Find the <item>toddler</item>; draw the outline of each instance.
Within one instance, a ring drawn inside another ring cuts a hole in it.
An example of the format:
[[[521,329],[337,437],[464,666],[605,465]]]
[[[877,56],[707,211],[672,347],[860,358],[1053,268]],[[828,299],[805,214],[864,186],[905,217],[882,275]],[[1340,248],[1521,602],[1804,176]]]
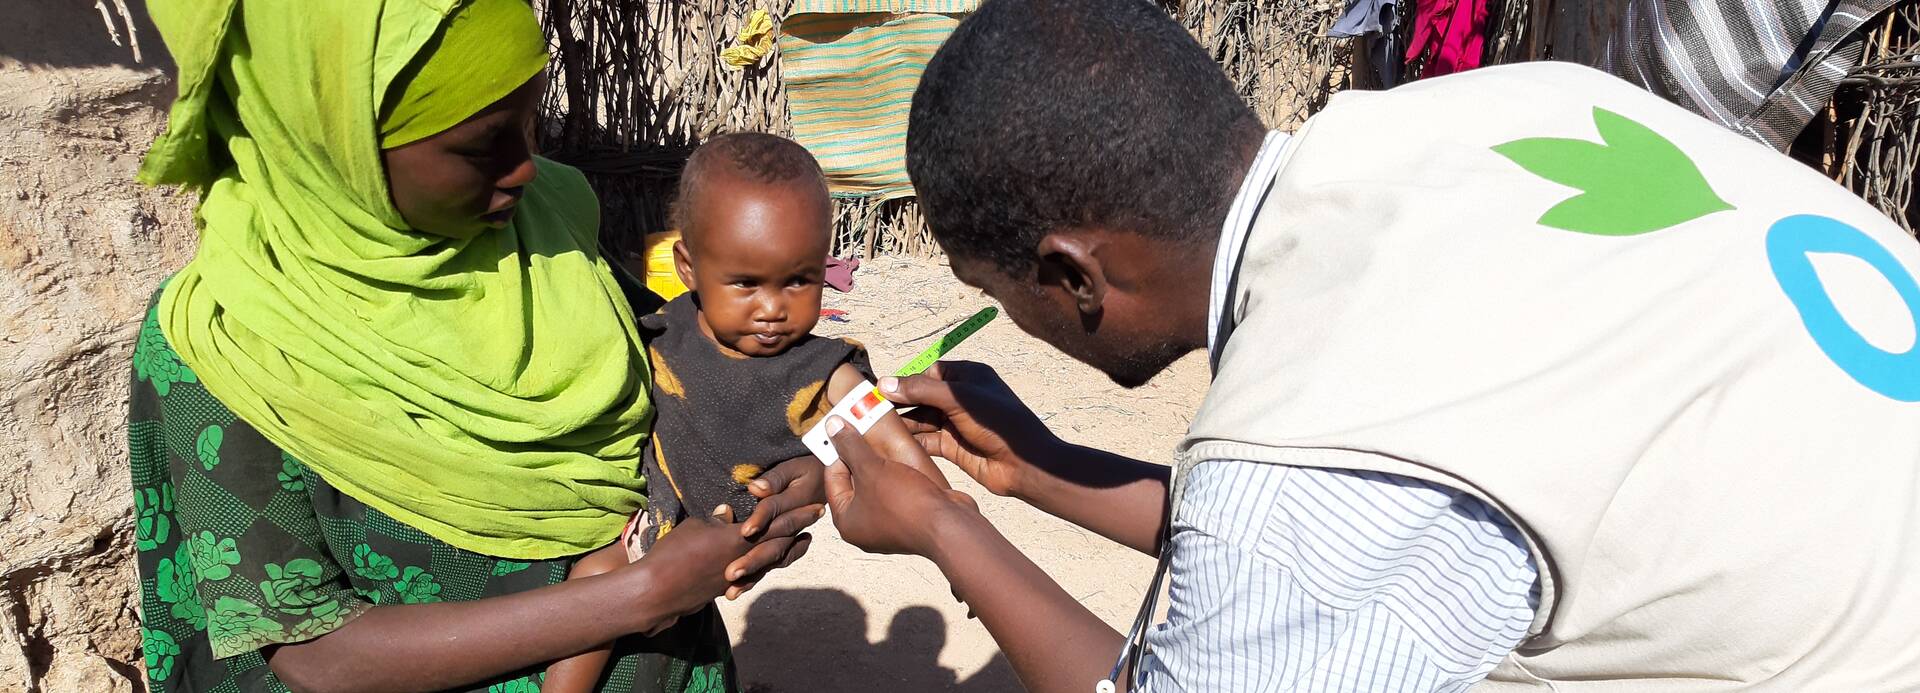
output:
[[[647,339],[656,413],[651,443],[643,458],[650,503],[630,524],[620,543],[579,561],[570,578],[598,574],[640,557],[657,538],[694,513],[707,514],[726,504],[738,521],[748,518],[758,502],[745,486],[773,465],[809,454],[800,439],[847,392],[873,376],[864,348],[852,340],[811,335],[818,320],[833,216],[824,176],[814,158],[799,144],[773,135],[750,133],[718,136],[699,147],[689,159],[681,178],[672,215],[683,236],[673,249],[677,273],[690,290],[640,322]],[[610,651],[598,650],[554,663],[541,690],[553,693],[594,690]],[[894,450],[919,447],[897,415],[889,412],[866,436],[888,459],[913,459],[915,454]],[[923,469],[943,485],[937,471]]]

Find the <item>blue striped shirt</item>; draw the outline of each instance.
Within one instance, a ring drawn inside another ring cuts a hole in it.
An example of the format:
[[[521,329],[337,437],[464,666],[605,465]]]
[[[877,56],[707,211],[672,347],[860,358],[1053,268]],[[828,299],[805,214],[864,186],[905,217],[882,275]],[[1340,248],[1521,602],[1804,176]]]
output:
[[[1149,632],[1136,690],[1157,693],[1188,691],[1462,691],[1480,681],[1525,638],[1538,604],[1537,571],[1523,537],[1501,514],[1467,493],[1417,480],[1367,471],[1303,468],[1216,459],[1196,466],[1187,478],[1182,502],[1171,524],[1167,622]],[[1214,269],[1212,312],[1218,329],[1234,265],[1264,196],[1282,162],[1287,135],[1270,135],[1230,212]]]

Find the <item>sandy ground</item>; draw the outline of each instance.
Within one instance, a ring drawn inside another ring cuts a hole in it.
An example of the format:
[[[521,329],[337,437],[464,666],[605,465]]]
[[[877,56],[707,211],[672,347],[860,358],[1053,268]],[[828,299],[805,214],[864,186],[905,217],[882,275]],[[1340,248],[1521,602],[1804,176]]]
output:
[[[815,546],[803,561],[770,577],[741,601],[722,604],[746,688],[758,692],[821,691],[1019,691],[1018,682],[985,629],[954,601],[944,580],[931,563],[917,557],[869,556],[841,541],[828,521],[817,525]],[[1004,315],[958,348],[951,356],[993,364],[1020,395],[1061,437],[1143,459],[1165,463],[1206,387],[1205,360],[1193,355],[1147,386],[1129,392],[1020,331]],[[852,294],[829,292],[824,305],[848,311],[849,323],[822,322],[817,333],[858,338],[870,348],[876,370],[887,373],[926,347],[933,337],[990,302],[980,293],[957,282],[940,261],[882,257],[861,266]],[[956,487],[975,495],[986,515],[1016,544],[1090,609],[1118,629],[1128,626],[1153,567],[1151,559],[1013,500],[991,496],[957,470],[944,466]]]

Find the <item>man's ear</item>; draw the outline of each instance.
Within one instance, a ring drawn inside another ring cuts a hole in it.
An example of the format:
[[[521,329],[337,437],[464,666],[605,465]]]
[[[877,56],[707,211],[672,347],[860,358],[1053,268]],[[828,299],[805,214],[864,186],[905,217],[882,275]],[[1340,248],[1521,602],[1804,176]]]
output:
[[[1058,288],[1070,297],[1083,318],[1099,316],[1103,310],[1105,298],[1110,287],[1105,269],[1098,254],[1100,242],[1087,234],[1073,234],[1049,233],[1041,239],[1036,249],[1039,258],[1037,280],[1041,286]]]
[[[682,284],[691,291],[695,285],[696,280],[693,267],[690,258],[690,254],[684,240],[676,240],[673,249],[675,272]]]

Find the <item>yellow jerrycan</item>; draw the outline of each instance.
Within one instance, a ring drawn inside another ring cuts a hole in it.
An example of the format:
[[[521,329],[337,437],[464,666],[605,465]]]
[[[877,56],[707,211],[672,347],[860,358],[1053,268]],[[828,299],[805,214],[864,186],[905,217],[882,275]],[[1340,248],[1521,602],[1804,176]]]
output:
[[[689,290],[680,279],[676,274],[673,248],[682,236],[679,231],[665,231],[646,235],[644,239],[645,275],[644,279],[648,289],[666,299],[671,300]]]

